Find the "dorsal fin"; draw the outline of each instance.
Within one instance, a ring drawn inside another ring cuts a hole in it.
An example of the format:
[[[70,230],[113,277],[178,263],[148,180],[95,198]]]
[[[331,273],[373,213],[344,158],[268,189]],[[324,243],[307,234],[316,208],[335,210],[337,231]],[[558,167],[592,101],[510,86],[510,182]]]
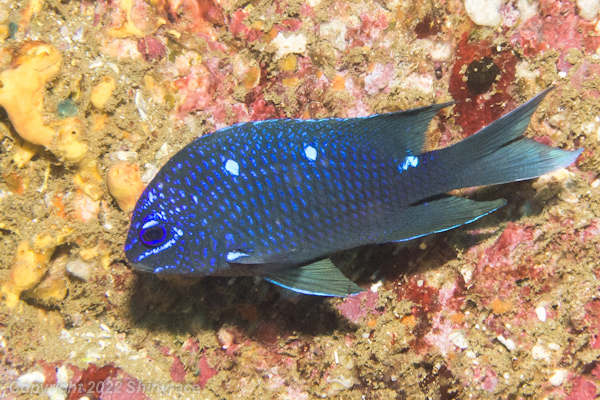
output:
[[[394,112],[385,114],[379,114],[367,117],[336,120],[331,121],[339,121],[339,129],[346,131],[351,134],[361,134],[374,135],[371,138],[371,143],[376,143],[378,148],[391,150],[399,157],[422,154],[426,149],[426,137],[425,133],[432,118],[442,109],[455,104],[454,102],[446,102],[448,103],[437,104],[410,110]]]
[[[426,132],[432,118],[442,109],[455,104],[455,102],[447,102],[408,110],[355,118],[329,118],[314,120],[286,119],[248,122],[233,126],[227,129],[238,129],[246,125],[255,127],[255,132],[262,137],[270,136],[271,140],[288,132],[309,132],[311,136],[317,137],[338,139],[342,137],[347,137],[353,142],[361,142],[382,151],[388,151],[396,157],[403,159],[407,156],[415,156],[429,150],[426,146]],[[215,133],[225,135],[228,130],[223,130]]]

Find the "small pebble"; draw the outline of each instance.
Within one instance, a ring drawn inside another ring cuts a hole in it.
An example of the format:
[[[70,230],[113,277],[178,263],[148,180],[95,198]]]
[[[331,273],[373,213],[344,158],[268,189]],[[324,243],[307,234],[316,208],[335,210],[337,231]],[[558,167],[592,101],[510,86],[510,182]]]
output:
[[[555,343],[548,343],[548,349],[553,350],[551,351],[556,351],[560,350],[560,345],[559,345]]]
[[[29,389],[33,384],[42,384],[46,381],[44,375],[40,372],[36,371],[22,375],[18,378],[16,382],[18,387],[25,390]]]
[[[335,48],[341,51],[345,51],[347,44],[345,38],[347,31],[347,27],[345,23],[339,20],[332,20],[331,22],[325,23],[320,25],[319,31],[319,35],[324,39],[331,43]]]
[[[382,281],[378,281],[378,282],[373,284],[370,289],[373,293],[377,293],[379,288],[383,285],[383,283]]]
[[[555,370],[555,372],[551,378],[550,376],[549,382],[554,386],[561,386],[564,381],[567,375],[567,371],[562,369],[557,369],[559,370]]]
[[[138,89],[135,94],[134,101],[138,110],[138,112],[142,121],[146,121],[148,118],[147,114],[148,105],[147,103],[142,96],[141,90]]]
[[[147,163],[143,166],[146,168],[146,172],[142,175],[141,179],[143,183],[149,183],[155,177],[159,170],[155,165],[148,163]]]
[[[545,322],[547,317],[546,311],[544,307],[542,306],[538,306],[535,310],[536,314],[538,318],[541,322]]]
[[[534,360],[548,360],[550,357],[550,355],[543,344],[538,344],[534,346],[533,347],[531,352]]]
[[[66,271],[73,276],[80,279],[84,281],[88,281],[90,279],[92,271],[95,267],[95,263],[91,262],[86,262],[78,258],[77,258],[66,263]]]
[[[597,0],[577,0],[577,5],[579,9],[579,15],[583,18],[588,21],[593,21],[597,17],[600,10],[600,2]]]
[[[537,6],[537,2],[530,2],[527,0],[518,0],[517,2],[517,6],[520,13],[520,15],[521,21],[525,21],[534,16],[537,15],[538,11]]]
[[[486,26],[491,26],[493,27],[499,25],[502,21],[500,13],[500,8],[502,4],[502,0],[465,0],[464,4],[467,14],[476,24]]]
[[[97,360],[101,359],[102,356],[97,352],[92,350],[88,350],[86,356],[87,359],[93,359]]]
[[[155,156],[155,160],[160,160],[166,157],[168,157],[169,153],[169,147],[167,143],[165,142],[159,149],[156,153]]]
[[[516,345],[515,344],[511,339],[507,339],[505,338],[501,335],[500,335],[496,338],[510,351],[512,351],[516,349]]]
[[[8,26],[9,28],[9,35],[11,39],[14,39],[19,30],[17,24],[13,22],[10,22]]]
[[[114,162],[121,161],[131,161],[129,162],[135,161],[138,157],[138,153],[134,151],[117,151],[108,154],[109,159]]]
[[[75,32],[75,33],[72,38],[74,41],[81,42],[83,38],[83,27],[79,27]]]
[[[453,330],[449,335],[449,339],[453,344],[459,348],[465,350],[468,346],[468,342],[465,336],[465,332],[461,330]]]
[[[307,40],[305,36],[301,33],[288,35],[289,36],[284,35],[281,31],[278,34],[272,42],[277,49],[275,56],[276,61],[277,60],[288,54],[296,53],[299,54],[303,54],[306,50]]]
[[[78,111],[77,108],[77,104],[71,99],[66,99],[58,103],[57,108],[58,118],[63,119],[76,116]]]

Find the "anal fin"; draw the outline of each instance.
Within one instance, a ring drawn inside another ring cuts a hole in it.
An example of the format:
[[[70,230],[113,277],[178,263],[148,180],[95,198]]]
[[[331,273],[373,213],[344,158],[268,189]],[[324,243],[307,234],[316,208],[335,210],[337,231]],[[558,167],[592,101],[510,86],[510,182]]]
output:
[[[321,296],[336,296],[343,297],[359,293],[364,290],[344,276],[340,270],[332,263],[330,259],[324,259],[308,265],[293,269],[287,269],[280,271],[264,274],[265,279],[277,285],[299,293]]]
[[[435,233],[446,231],[465,224],[471,223],[505,205],[507,200],[502,199],[491,201],[484,201],[480,202],[458,197],[450,196],[435,200],[410,207],[401,211],[397,216],[389,215],[390,221],[395,221],[403,226],[397,228],[386,238],[382,242],[390,241],[391,242],[404,241]]]

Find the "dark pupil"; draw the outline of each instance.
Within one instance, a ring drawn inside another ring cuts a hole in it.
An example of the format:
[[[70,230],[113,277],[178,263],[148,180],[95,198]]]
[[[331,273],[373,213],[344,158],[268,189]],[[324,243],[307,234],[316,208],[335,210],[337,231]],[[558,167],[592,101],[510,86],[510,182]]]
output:
[[[144,230],[141,233],[141,238],[142,242],[146,244],[151,246],[160,244],[164,240],[166,236],[166,232],[163,226],[155,226]]]

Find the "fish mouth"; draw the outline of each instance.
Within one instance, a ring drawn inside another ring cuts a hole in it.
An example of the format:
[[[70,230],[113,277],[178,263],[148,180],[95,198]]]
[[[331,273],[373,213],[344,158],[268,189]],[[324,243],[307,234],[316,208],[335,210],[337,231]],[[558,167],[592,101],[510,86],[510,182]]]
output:
[[[154,267],[150,266],[146,261],[142,261],[142,254],[136,253],[131,249],[126,248],[125,253],[126,258],[130,267],[136,270],[146,272],[150,272],[150,273],[154,271]]]
[[[141,271],[150,273],[154,272],[154,268],[151,267],[144,263],[138,262],[133,262],[130,260],[129,264],[133,269]]]

